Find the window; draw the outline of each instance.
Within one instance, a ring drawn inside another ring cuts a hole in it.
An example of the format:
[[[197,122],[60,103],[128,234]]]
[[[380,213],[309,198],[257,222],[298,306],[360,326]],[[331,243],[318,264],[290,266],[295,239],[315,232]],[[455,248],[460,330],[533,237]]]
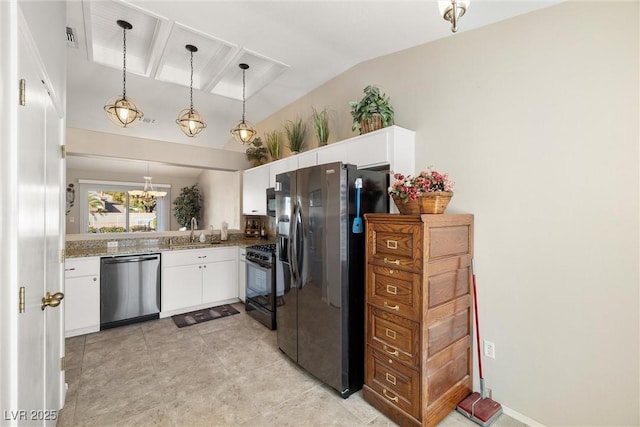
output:
[[[168,231],[170,227],[170,185],[154,184],[154,187],[167,191],[167,195],[154,201],[145,201],[132,197],[128,194],[128,190],[140,190],[145,184],[138,183],[79,180],[80,231],[84,233],[111,233]]]

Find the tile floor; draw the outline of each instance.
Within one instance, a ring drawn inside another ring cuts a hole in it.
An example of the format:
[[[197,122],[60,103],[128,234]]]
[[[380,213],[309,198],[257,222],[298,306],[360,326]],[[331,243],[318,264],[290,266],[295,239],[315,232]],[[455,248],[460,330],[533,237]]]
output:
[[[66,344],[66,374],[69,387],[66,404],[60,414],[57,426],[334,426],[391,426],[395,424],[363,400],[360,391],[346,400],[299,368],[278,350],[275,332],[267,329],[246,314],[243,305],[236,304],[239,314],[179,329],[170,318],[151,321],[67,339]],[[477,426],[472,422],[454,411],[441,422],[440,426]],[[503,414],[494,426],[521,426],[525,425]]]

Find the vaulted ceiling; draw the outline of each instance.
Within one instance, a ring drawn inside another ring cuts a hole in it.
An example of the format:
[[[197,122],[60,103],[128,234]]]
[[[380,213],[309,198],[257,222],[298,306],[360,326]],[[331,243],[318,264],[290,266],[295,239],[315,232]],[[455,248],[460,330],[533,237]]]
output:
[[[217,148],[221,148],[230,138],[229,130],[242,116],[242,74],[237,64],[243,62],[251,66],[246,73],[247,119],[255,123],[270,115],[360,62],[452,35],[449,23],[443,20],[436,0],[340,1],[264,1],[201,1],[133,0],[129,1],[77,0],[67,4],[69,43],[67,61],[68,88],[67,101],[67,123],[69,127]],[[559,0],[473,0],[460,23],[459,33],[561,2]],[[132,128],[118,128],[105,117],[103,107],[108,99],[122,93],[122,29],[115,24],[119,18],[129,22],[134,26],[127,34],[127,95],[136,101],[145,114],[145,120]],[[198,138],[187,138],[175,123],[178,113],[189,106],[189,52],[184,48],[187,43],[199,47],[194,56],[194,104],[209,125]]]

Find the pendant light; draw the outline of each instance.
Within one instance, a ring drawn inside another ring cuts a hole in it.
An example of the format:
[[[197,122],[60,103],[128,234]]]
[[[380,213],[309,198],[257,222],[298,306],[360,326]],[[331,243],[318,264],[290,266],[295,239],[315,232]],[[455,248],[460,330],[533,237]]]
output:
[[[444,19],[451,22],[451,31],[455,33],[458,29],[458,21],[465,13],[469,5],[469,0],[451,0],[447,1],[443,0],[439,0],[439,6],[440,12]]]
[[[193,54],[198,51],[197,47],[192,45],[186,45],[185,49],[190,52],[190,65],[191,69],[190,80],[190,107],[181,111],[176,122],[180,127],[180,128],[188,137],[195,137],[206,127],[206,123],[202,120],[198,111],[194,109],[193,104]]]
[[[126,31],[133,28],[129,22],[122,20],[117,20],[117,24],[123,29],[123,91],[122,96],[118,96],[110,99],[104,109],[107,115],[112,122],[121,127],[126,127],[143,117],[143,113],[130,98],[127,98],[126,93]]]
[[[252,141],[256,133],[251,124],[245,120],[245,71],[249,69],[249,65],[244,63],[239,64],[239,68],[242,69],[243,83],[243,94],[242,98],[243,102],[243,107],[242,120],[236,124],[234,128],[231,131],[231,133],[238,142],[245,144]]]

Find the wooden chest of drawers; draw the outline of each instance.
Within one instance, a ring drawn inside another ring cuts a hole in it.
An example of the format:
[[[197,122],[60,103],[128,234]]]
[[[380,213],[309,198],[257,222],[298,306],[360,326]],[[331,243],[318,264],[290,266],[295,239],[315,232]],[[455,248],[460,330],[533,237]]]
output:
[[[471,338],[472,334],[471,263],[473,252],[473,216],[469,214],[443,215],[410,215],[366,214],[367,255],[366,286],[366,348],[365,383],[363,393],[364,399],[400,425],[436,425],[465,397],[472,392],[472,369]]]

